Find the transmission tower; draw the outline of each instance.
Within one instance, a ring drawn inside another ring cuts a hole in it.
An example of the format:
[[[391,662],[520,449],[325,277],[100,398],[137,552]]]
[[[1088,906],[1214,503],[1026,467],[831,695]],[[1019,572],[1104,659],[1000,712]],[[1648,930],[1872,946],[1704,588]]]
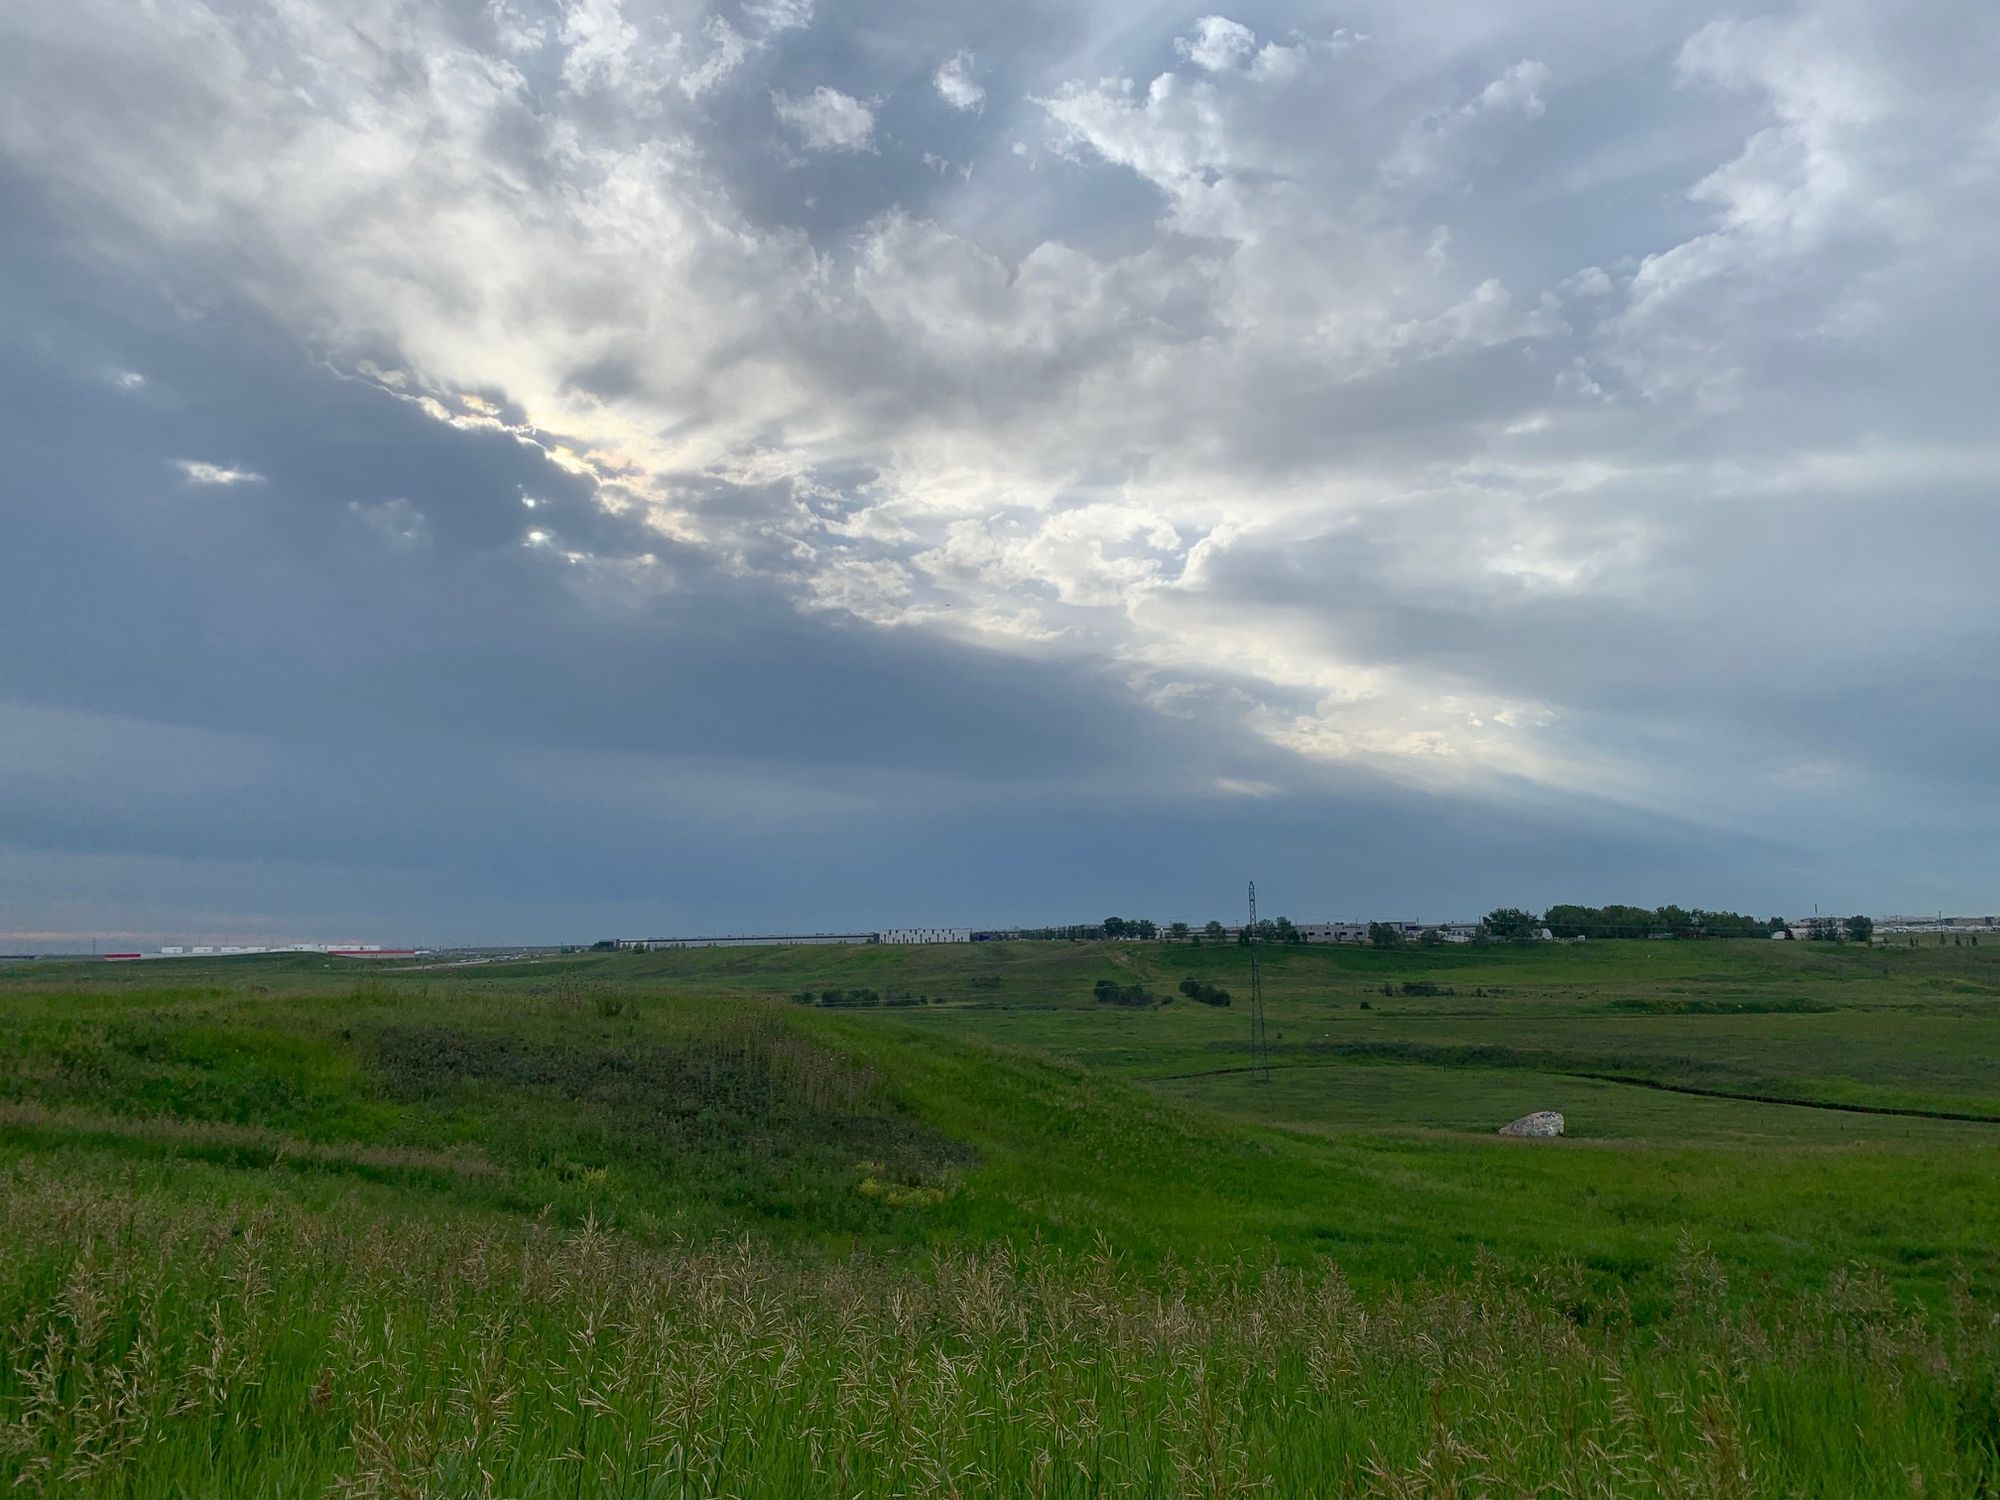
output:
[[[1248,887],[1249,925],[1246,931],[1249,952],[1250,970],[1249,1000],[1251,1033],[1251,1047],[1250,1082],[1255,1083],[1270,1083],[1271,1076],[1259,961],[1257,955],[1258,927],[1255,886],[1253,880]]]

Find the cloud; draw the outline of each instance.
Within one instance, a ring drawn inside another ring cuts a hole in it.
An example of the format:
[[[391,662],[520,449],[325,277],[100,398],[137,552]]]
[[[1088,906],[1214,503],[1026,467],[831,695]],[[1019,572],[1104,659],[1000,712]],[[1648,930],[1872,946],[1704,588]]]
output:
[[[393,551],[410,552],[430,544],[431,538],[428,520],[410,501],[401,497],[368,504],[358,501],[349,502],[350,512]]]
[[[1546,107],[1542,94],[1551,77],[1548,67],[1536,59],[1519,61],[1486,86],[1474,102],[1465,107],[1468,112],[1509,111],[1528,119],[1540,118]]]
[[[962,48],[938,67],[933,80],[936,91],[945,102],[960,111],[976,111],[983,105],[987,91],[975,80],[973,54]]]
[[[874,111],[868,103],[821,84],[808,95],[773,94],[773,108],[781,123],[809,150],[833,152],[857,152],[873,150]]]
[[[1381,167],[1384,178],[1392,184],[1406,188],[1432,178],[1467,169],[1496,125],[1511,121],[1535,121],[1547,111],[1543,92],[1553,76],[1546,64],[1533,58],[1515,62],[1467,101],[1451,109],[1427,114],[1413,125]]]
[[[814,0],[751,0],[743,6],[743,14],[765,35],[773,35],[785,31],[801,29],[810,25],[815,9]]]
[[[189,483],[204,486],[228,487],[263,483],[264,476],[251,470],[197,460],[179,459],[174,463]]]
[[[1991,739],[1982,641],[1992,632],[1984,366],[1999,329],[1984,283],[2000,237],[1986,11],[1925,0],[1905,24],[1858,6],[1787,6],[1751,20],[1665,3],[1578,28],[1559,5],[1459,18],[1364,3],[1341,34],[1303,4],[1177,20],[1052,5],[878,18],[861,45],[812,25],[808,6],[511,5],[457,14],[386,0],[250,14],[204,0],[146,13],[84,0],[0,19],[3,309],[23,340],[16,450],[81,430],[106,447],[90,526],[59,535],[80,556],[130,544],[126,591],[164,657],[195,650],[264,681],[256,610],[217,625],[180,597],[209,559],[301,624],[288,646],[335,673],[323,701],[377,701],[376,663],[420,649],[496,703],[525,660],[543,681],[585,677],[608,703],[452,726],[473,745],[572,735],[639,756],[680,721],[639,712],[652,699],[746,728],[713,755],[795,757],[791,782],[837,781],[822,730],[746,712],[746,692],[665,646],[702,619],[746,643],[745,678],[825,637],[849,654],[819,671],[851,688],[897,649],[936,653],[896,681],[938,795],[1033,747],[993,725],[1105,714],[1116,730],[1061,742],[1079,781],[1212,797],[1225,779],[1327,800],[1340,777],[1425,790],[1462,821],[1528,800],[1586,843],[1581,802],[1755,833],[1798,863],[1894,846],[1938,788],[1978,785],[1951,751],[1897,743],[1854,694],[1889,694],[1961,746]],[[185,554],[138,501],[172,462],[189,483],[254,482],[262,487]],[[1830,831],[1794,771],[1832,765],[1864,813]],[[35,661],[80,649],[49,643],[1,662],[12,698],[61,692]],[[353,606],[272,558],[339,558]],[[1915,565],[1857,539],[1949,535]],[[88,295],[53,270],[24,274],[38,255],[99,269]],[[139,400],[106,380],[128,365],[153,377]],[[1039,673],[1067,684],[1059,705],[1032,698]],[[981,683],[998,719],[947,685]]]
[[[1282,789],[1275,784],[1251,779],[1224,776],[1216,778],[1214,785],[1217,791],[1233,797],[1268,798],[1280,795]]]
[[[1257,40],[1255,34],[1248,26],[1219,15],[1207,15],[1197,20],[1193,34],[1176,39],[1176,51],[1197,66],[1212,72],[1221,72],[1240,66],[1255,53]]]

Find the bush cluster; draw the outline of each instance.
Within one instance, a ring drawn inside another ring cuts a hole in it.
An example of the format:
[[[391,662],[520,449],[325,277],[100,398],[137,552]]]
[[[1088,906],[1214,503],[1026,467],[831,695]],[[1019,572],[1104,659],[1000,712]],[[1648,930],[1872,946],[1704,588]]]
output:
[[[1120,985],[1114,979],[1099,979],[1093,987],[1094,998],[1100,1003],[1135,1007],[1146,1006],[1155,1003],[1155,996],[1140,984]]]
[[[869,1006],[928,1006],[931,997],[926,994],[911,994],[906,990],[893,994],[883,994],[878,990],[801,990],[791,998],[793,1006],[821,1006],[830,1010],[852,1010]],[[945,1000],[941,993],[937,1000]]]
[[[1182,994],[1201,1003],[1225,1008],[1231,1004],[1231,997],[1229,992],[1216,986],[1191,978],[1180,981],[1179,989]]]

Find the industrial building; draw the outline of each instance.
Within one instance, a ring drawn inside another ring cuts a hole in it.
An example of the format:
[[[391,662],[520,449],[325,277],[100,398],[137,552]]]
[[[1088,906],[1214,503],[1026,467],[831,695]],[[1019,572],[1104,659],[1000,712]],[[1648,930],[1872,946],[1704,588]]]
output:
[[[606,939],[597,944],[597,948],[627,951],[646,951],[666,949],[758,946],[795,946],[960,943],[973,942],[973,930],[966,928],[918,927],[866,932],[796,934],[765,934],[665,937],[642,939]]]
[[[626,951],[648,951],[666,949],[774,946],[842,945],[869,944],[877,942],[877,933],[847,933],[736,935],[676,937],[609,940],[609,946]]]
[[[279,954],[316,954],[340,957],[381,957],[386,958],[414,956],[423,950],[411,948],[390,948],[376,943],[326,943],[309,942],[271,945],[187,944],[162,945],[155,954],[134,956],[165,958],[242,956]]]

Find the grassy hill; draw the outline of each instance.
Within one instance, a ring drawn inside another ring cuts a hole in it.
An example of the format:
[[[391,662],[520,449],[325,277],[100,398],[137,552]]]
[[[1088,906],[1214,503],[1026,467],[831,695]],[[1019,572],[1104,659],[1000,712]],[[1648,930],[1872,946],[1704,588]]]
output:
[[[0,968],[0,1476],[64,1493],[952,1493],[1514,1493],[1564,1480],[1574,1493],[1911,1494],[2000,1484],[2000,949],[1632,942],[1419,951],[1266,950],[1274,1082],[1248,1079],[1245,956],[1236,947],[1115,944],[693,950],[434,969],[288,957]],[[1505,1141],[1493,1128],[1535,1107],[1567,1114],[1562,1141]],[[1091,998],[1101,978],[1157,997],[1128,1007]],[[1185,977],[1234,991],[1228,1008],[1180,996]],[[805,1005],[830,990],[912,1003]]]

